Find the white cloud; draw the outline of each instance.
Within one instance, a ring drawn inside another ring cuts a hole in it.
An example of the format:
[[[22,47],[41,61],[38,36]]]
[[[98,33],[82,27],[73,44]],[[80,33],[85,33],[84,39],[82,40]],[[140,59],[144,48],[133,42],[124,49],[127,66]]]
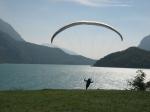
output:
[[[119,7],[126,7],[131,5],[132,0],[56,0],[54,1],[61,2],[73,2],[88,6],[99,7],[116,7],[114,6]]]

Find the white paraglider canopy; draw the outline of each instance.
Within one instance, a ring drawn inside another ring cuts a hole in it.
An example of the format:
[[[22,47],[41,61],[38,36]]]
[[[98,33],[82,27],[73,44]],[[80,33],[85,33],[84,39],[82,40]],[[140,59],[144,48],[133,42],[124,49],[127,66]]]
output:
[[[79,25],[93,25],[107,28],[108,29],[109,29],[118,34],[122,41],[123,41],[123,37],[119,31],[118,31],[113,27],[104,23],[95,21],[76,21],[78,22],[74,22],[66,25],[61,28],[54,33],[51,39],[51,43],[53,43],[54,38],[60,33],[65,30],[71,27]]]

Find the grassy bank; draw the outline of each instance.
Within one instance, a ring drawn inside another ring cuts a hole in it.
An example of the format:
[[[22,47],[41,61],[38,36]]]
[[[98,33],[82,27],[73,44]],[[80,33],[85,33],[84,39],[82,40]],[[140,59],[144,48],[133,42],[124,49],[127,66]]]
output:
[[[96,90],[85,91],[83,90],[42,90],[38,91],[6,91],[0,92],[0,112],[150,112],[150,92],[145,92],[125,91],[114,91],[108,90],[110,91]]]

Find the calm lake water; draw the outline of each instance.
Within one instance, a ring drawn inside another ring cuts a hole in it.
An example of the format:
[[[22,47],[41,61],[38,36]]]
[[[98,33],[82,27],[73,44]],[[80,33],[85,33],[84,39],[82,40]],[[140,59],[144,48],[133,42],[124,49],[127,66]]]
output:
[[[133,78],[136,74],[137,69],[116,68],[112,68],[92,67],[88,66],[70,65],[46,65],[26,64],[0,64],[0,90],[25,90],[50,89],[48,88],[55,89],[84,89],[85,87],[84,78],[92,78],[94,82],[90,87],[92,89],[124,89],[128,88],[127,84],[127,80],[129,80]],[[150,69],[143,69],[143,70],[147,75],[146,80],[150,80]]]

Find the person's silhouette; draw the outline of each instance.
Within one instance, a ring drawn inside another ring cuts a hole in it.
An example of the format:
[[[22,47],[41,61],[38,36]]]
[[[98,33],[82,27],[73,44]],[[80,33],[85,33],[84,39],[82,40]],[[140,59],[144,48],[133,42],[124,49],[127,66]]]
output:
[[[84,79],[84,80],[86,83],[86,91],[92,82],[93,83],[92,79],[90,78],[87,79],[89,80]]]

